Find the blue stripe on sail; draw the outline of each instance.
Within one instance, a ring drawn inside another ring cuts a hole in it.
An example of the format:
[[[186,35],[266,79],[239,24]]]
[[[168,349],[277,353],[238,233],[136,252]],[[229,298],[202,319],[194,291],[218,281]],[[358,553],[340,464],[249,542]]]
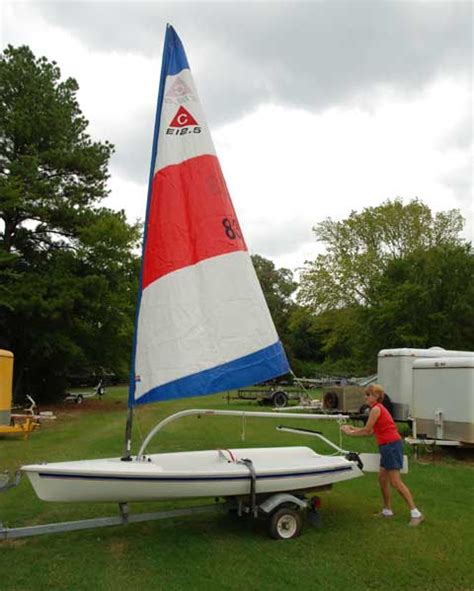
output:
[[[184,69],[189,67],[186,55],[181,41],[179,37],[172,26],[168,24],[167,35],[167,49],[169,52],[169,61],[167,71],[167,75],[176,75]]]
[[[150,390],[134,402],[135,405],[187,397],[206,395],[256,384],[289,372],[289,365],[281,343],[277,343],[251,354],[213,368],[173,381]]]

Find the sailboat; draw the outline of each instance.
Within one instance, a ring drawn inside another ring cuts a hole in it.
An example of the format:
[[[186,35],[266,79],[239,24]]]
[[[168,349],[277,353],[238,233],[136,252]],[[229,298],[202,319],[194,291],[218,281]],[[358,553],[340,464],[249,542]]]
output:
[[[209,497],[240,497],[251,494],[264,498],[276,493],[315,490],[362,475],[358,463],[344,454],[323,456],[305,446],[233,449],[147,454],[146,449],[153,435],[172,420],[191,415],[232,415],[276,418],[274,414],[202,409],[183,411],[166,419],[154,428],[136,455],[131,455],[132,410],[140,405],[186,397],[206,395],[256,384],[287,373],[289,366],[257,278],[219,163],[182,43],[172,26],[167,25],[153,141],[139,291],[129,392],[125,450],[123,456],[114,458],[26,465],[20,469],[28,476],[38,496],[45,501],[106,501],[122,503],[174,498]],[[287,415],[294,419],[315,419],[314,415]]]

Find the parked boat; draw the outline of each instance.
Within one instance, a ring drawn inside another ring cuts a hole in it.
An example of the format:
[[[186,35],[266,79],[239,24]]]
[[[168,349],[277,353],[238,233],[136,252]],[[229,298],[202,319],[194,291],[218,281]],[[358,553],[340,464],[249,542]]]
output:
[[[350,462],[341,456],[321,456],[308,447],[275,447],[269,448],[211,450],[154,454],[147,456],[145,461],[122,462],[120,458],[57,463],[24,467],[38,495],[44,501],[81,502],[85,501],[108,502],[149,501],[159,499],[209,497],[235,497],[249,494],[251,475],[244,460],[251,459],[256,475],[256,494],[266,494],[285,491],[307,492],[362,475],[354,462]]]

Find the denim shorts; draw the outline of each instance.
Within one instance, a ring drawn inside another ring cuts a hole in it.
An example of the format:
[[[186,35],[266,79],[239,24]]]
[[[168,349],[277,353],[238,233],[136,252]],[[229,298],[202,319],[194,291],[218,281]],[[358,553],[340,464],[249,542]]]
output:
[[[380,456],[380,467],[381,467],[387,470],[401,470],[403,467],[403,447],[401,439],[393,442],[385,444],[379,446]]]

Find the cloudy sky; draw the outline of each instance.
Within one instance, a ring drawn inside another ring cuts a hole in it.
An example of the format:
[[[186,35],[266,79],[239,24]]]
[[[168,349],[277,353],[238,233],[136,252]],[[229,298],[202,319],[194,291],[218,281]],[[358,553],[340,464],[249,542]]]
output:
[[[399,196],[406,201],[418,197],[435,211],[459,208],[466,219],[465,238],[474,240],[472,73],[472,3],[467,0],[348,0],[264,2],[196,2],[32,1],[1,2],[0,44],[28,44],[35,54],[58,62],[64,77],[74,76],[80,85],[79,100],[94,139],[111,141],[117,147],[111,165],[109,207],[125,209],[131,221],[144,216],[154,116],[166,22],[173,24],[183,42],[233,201],[251,251],[272,259],[276,265],[296,269],[321,250],[310,228],[325,218],[342,219],[352,212]]]

